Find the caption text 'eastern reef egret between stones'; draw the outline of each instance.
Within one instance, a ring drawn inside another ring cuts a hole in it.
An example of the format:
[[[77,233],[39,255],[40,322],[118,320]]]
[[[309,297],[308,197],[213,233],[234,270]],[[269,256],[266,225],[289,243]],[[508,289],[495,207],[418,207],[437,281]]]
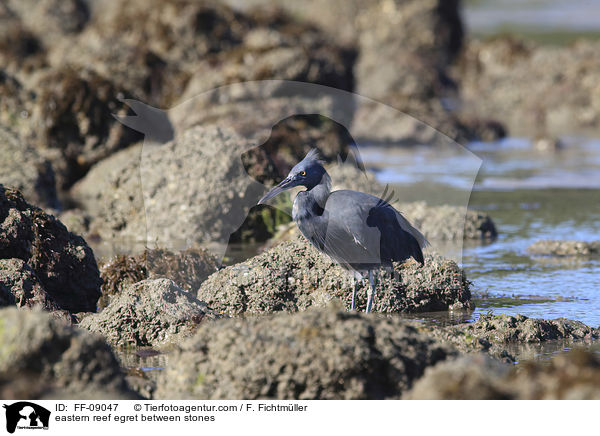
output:
[[[302,161],[293,167],[285,179],[259,200],[258,204],[262,204],[285,190],[298,186],[303,186],[307,189],[298,193],[293,203],[292,216],[301,232],[316,248],[330,257],[344,268],[353,272],[355,279],[352,300],[352,310],[356,310],[356,294],[359,281],[368,274],[371,287],[367,302],[366,313],[371,311],[374,297],[376,281],[376,272],[380,267],[391,268],[394,261],[404,261],[412,257],[420,263],[424,264],[422,249],[428,244],[425,237],[385,200],[365,193],[349,190],[340,190],[331,192],[331,179],[318,158],[316,150],[311,150]]]

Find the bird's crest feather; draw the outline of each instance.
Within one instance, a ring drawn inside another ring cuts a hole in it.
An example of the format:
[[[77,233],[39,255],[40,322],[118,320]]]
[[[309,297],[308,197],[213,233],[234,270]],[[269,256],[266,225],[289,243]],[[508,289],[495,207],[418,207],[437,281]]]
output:
[[[324,165],[324,161],[320,158],[319,152],[316,148],[312,148],[307,154],[303,160],[303,161],[307,162],[311,162],[311,161],[319,163],[319,164]]]

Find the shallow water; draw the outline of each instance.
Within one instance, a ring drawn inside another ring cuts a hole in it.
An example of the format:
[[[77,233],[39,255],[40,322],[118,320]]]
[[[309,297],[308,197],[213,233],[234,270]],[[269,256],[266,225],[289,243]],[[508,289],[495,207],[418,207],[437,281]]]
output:
[[[490,34],[508,32],[525,35],[546,42],[562,44],[567,43],[577,36],[598,37],[600,33],[600,2],[593,0],[467,0],[463,9],[466,27],[470,33],[481,34]]]
[[[500,236],[492,243],[467,242],[463,251],[462,264],[472,282],[477,309],[466,320],[491,310],[495,313],[522,314],[532,317],[549,318],[564,317],[581,321],[592,326],[600,326],[600,257],[581,258],[577,257],[560,258],[528,255],[527,248],[535,241],[541,239],[572,239],[588,241],[600,239],[600,141],[566,139],[564,148],[554,151],[539,151],[528,141],[514,138],[494,144],[473,144],[469,148],[483,160],[469,202],[469,208],[487,211],[496,223]],[[393,183],[397,192],[410,192],[413,186],[417,192],[423,192],[422,185],[426,183],[437,186],[441,191],[453,192],[470,180],[470,173],[450,159],[424,147],[410,150],[367,148],[362,150],[362,156],[367,165],[378,169],[377,178],[382,182]],[[447,322],[447,315],[440,315],[440,322]],[[420,162],[419,168],[415,168],[415,162]]]

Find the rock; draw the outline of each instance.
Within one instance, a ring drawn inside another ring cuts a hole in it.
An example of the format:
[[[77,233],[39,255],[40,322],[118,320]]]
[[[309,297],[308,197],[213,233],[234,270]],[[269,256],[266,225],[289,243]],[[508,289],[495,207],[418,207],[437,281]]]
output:
[[[497,230],[490,216],[480,211],[466,210],[460,207],[447,205],[441,206],[429,206],[423,202],[413,202],[415,203],[402,204],[398,205],[398,209],[402,211],[411,222],[415,226],[428,238],[432,240],[443,241],[478,240],[494,240],[497,236]]]
[[[354,121],[354,130],[356,138],[386,143],[397,143],[443,145],[449,142],[448,137],[463,144],[478,137],[480,123],[477,119],[467,121],[454,113],[452,108],[459,105],[460,97],[457,84],[451,75],[450,66],[461,49],[463,40],[463,29],[459,11],[459,1],[430,0],[426,1],[411,0],[399,1],[382,0],[373,2],[359,14],[356,20],[360,56],[357,61],[355,70],[358,94],[371,98],[390,106],[394,109],[373,103],[360,105]]]
[[[416,381],[412,389],[404,395],[403,399],[467,399],[472,400],[495,399],[514,399],[527,400],[550,399],[600,399],[600,359],[597,354],[587,350],[576,348],[570,352],[560,354],[551,359],[542,361],[528,361],[515,366],[504,365],[488,357],[481,355],[471,355],[443,362],[433,367],[427,368],[423,377]]]
[[[428,0],[424,1],[413,0],[395,1],[384,0],[372,2],[357,18],[359,47],[361,53],[357,66],[357,91],[361,94],[377,99],[383,99],[389,96],[389,91],[410,96],[442,96],[448,85],[452,86],[451,80],[445,77],[445,69],[462,48],[463,30],[459,12],[459,1]]]
[[[78,397],[79,393],[96,391],[108,393],[112,396],[132,399],[137,398],[127,386],[117,360],[108,345],[98,336],[67,325],[38,310],[18,310],[14,308],[5,308],[0,310],[0,375],[0,390],[3,398],[33,399],[38,398],[52,398],[56,395],[63,397],[63,393],[67,391]]]
[[[173,280],[177,286],[188,292],[197,290],[203,281],[218,269],[218,260],[206,250],[190,248],[184,251],[175,253],[164,249],[146,249],[143,253],[134,256],[118,255],[99,267],[103,281],[102,290],[103,296],[99,302],[101,307],[106,305],[111,296],[116,294],[124,287],[146,279],[165,278]]]
[[[30,30],[26,28],[20,18],[3,2],[0,6],[0,64],[3,69],[14,75],[25,75],[46,65],[46,57],[40,41]]]
[[[560,318],[552,320],[531,318],[521,315],[514,316],[489,314],[480,316],[475,322],[455,325],[433,330],[430,332],[440,340],[451,344],[462,351],[487,351],[496,356],[506,358],[511,358],[505,350],[507,344],[516,343],[520,344],[537,343],[553,340],[578,341],[600,338],[600,329],[587,326],[581,322]]]
[[[32,131],[30,117],[34,95],[32,91],[26,89],[22,83],[14,76],[1,69],[0,70],[0,94],[2,97],[0,100],[0,125],[14,132],[16,136],[23,138],[28,137]]]
[[[103,280],[102,289],[102,296],[99,301],[99,307],[103,308],[107,306],[113,296],[118,294],[123,288],[132,285],[148,278],[148,268],[146,256],[146,251],[143,254],[134,256],[124,255],[117,255],[104,264],[100,265],[101,276]]]
[[[180,0],[162,1],[155,0],[147,1],[135,0],[127,3],[111,1],[94,16],[88,30],[98,32],[103,30],[102,38],[120,37],[125,43],[129,43],[142,47],[147,47],[168,62],[178,61],[192,63],[210,54],[231,49],[239,45],[252,23],[248,17],[216,2]]]
[[[243,2],[228,0],[229,4],[246,12],[256,5],[277,5],[293,16],[318,26],[334,45],[357,47],[359,53],[354,70],[357,93],[388,105],[366,101],[359,105],[353,125],[355,139],[390,144],[423,144],[442,145],[450,142],[449,137],[462,143],[478,138],[497,139],[507,134],[499,122],[474,117],[462,118],[452,112],[460,105],[459,87],[452,76],[450,67],[462,49],[464,32],[460,12],[460,1],[429,0],[424,1],[412,0],[330,1],[324,6],[322,0],[313,0],[299,4],[282,0],[253,0]]]
[[[190,73],[183,71],[177,63],[169,63],[155,52],[143,44],[138,46],[119,36],[115,35],[110,37],[94,27],[89,26],[77,37],[66,38],[52,46],[48,59],[53,68],[68,66],[75,70],[79,70],[83,68],[91,68],[100,76],[110,78],[118,89],[127,89],[131,96],[158,107],[166,107],[177,101],[183,93],[189,79]]]
[[[311,310],[293,315],[281,314],[268,317],[258,317],[243,319],[229,319],[205,324],[170,357],[168,366],[160,376],[155,399],[209,399],[243,398],[252,399],[373,399],[398,398],[427,367],[454,354],[453,350],[443,346],[423,335],[399,318],[388,318],[343,312],[335,308],[324,310]]]
[[[50,42],[54,42],[57,37],[74,34],[81,31],[90,19],[90,9],[87,0],[8,0],[8,5],[12,10],[24,23],[27,28],[36,33],[36,36],[41,37],[46,45]]]
[[[35,272],[23,260],[14,258],[12,259],[0,259],[0,306],[4,306],[31,307],[38,306],[50,311],[59,310],[59,308],[52,298],[47,294]]]
[[[116,295],[111,298],[110,302],[100,313],[86,316],[80,321],[79,326],[88,330],[102,334],[110,343],[116,346],[163,346],[174,343],[191,334],[203,320],[214,319],[219,316],[191,294],[178,287],[174,282],[168,279],[154,279],[139,282],[125,287]]]
[[[138,144],[115,153],[92,167],[85,177],[76,183],[70,191],[72,197],[77,203],[91,218],[88,235],[97,235],[106,240],[120,239],[131,241],[146,241],[146,226],[142,188],[140,177],[140,162],[142,150],[142,144]]]
[[[585,40],[563,47],[548,45],[538,46],[531,42],[510,37],[499,37],[481,41],[472,41],[467,47],[456,73],[461,76],[464,101],[462,110],[467,113],[492,115],[504,123],[513,136],[553,137],[586,132],[591,136],[597,135],[600,118],[600,90],[597,85],[600,72],[600,45],[597,41]]]
[[[448,60],[453,59],[462,46],[463,32],[458,1],[444,1],[384,0],[329,0],[325,6],[323,0],[308,0],[300,4],[284,0],[226,0],[227,4],[245,11],[259,6],[274,5],[282,8],[291,15],[300,19],[314,24],[327,33],[329,37],[338,42],[347,45],[355,44],[365,31],[379,34],[382,39],[394,37],[409,51],[435,51]],[[390,15],[382,20],[375,12],[386,12]],[[389,24],[395,24],[396,35],[392,35]],[[382,29],[368,29],[379,25]]]
[[[497,235],[497,230],[490,216],[482,212],[469,210],[454,206],[429,206],[423,202],[392,204],[395,208],[403,213],[411,223],[423,233],[429,240],[448,241],[459,241],[463,239],[487,240],[494,239]],[[347,164],[333,166],[327,169],[331,176],[334,190],[349,189],[364,192],[381,197],[385,191],[386,187],[375,180],[374,174],[361,172],[355,167]]]
[[[600,329],[587,326],[581,322],[560,318],[552,320],[529,318],[522,315],[510,316],[502,314],[496,315],[491,314],[480,315],[475,322],[458,324],[441,327],[437,326],[423,326],[422,331],[437,339],[454,347],[464,353],[483,353],[505,362],[515,363],[524,358],[529,354],[535,356],[539,354],[539,349],[534,345],[550,341],[558,341],[568,347],[579,341],[587,341],[600,338]]]
[[[184,97],[184,102],[168,112],[175,131],[180,132],[194,126],[212,124],[228,129],[234,129],[237,134],[260,145],[254,150],[249,150],[243,157],[246,168],[250,174],[246,154],[265,154],[270,162],[262,164],[263,170],[268,170],[265,175],[252,174],[259,182],[267,184],[280,181],[296,163],[303,159],[310,148],[317,148],[325,161],[330,162],[341,158],[345,160],[355,144],[348,130],[353,112],[352,94],[336,90],[296,82],[263,81],[229,85],[203,94],[197,94],[193,88],[193,81]],[[149,128],[153,123],[144,121],[144,127]]]
[[[352,125],[352,130],[358,142],[369,142],[384,146],[402,145],[406,146],[425,145],[440,147],[451,145],[457,146],[456,140],[460,145],[476,138],[474,132],[456,116],[444,109],[439,101],[432,100],[424,102],[418,99],[406,102],[399,98],[391,102],[391,97],[381,102],[375,101],[366,101],[358,107]]]
[[[560,138],[544,136],[540,137],[534,138],[532,144],[534,149],[538,151],[545,152],[551,152],[549,153],[557,152],[565,148],[565,142]]]
[[[403,399],[414,400],[426,400],[439,399],[456,400],[479,399],[513,399],[513,395],[506,390],[505,379],[510,370],[510,366],[484,354],[469,354],[447,361],[426,369],[423,377],[416,381],[412,389],[404,394]]]
[[[526,362],[514,372],[509,383],[518,393],[518,398],[527,399],[567,399],[571,400],[580,399],[600,399],[600,358],[596,352],[575,347],[572,351],[558,356],[548,362],[532,361]]]
[[[172,108],[168,113],[176,131],[180,132],[197,125],[215,124],[234,129],[238,134],[262,144],[269,140],[275,125],[282,131],[274,133],[276,137],[289,129],[293,135],[289,138],[297,143],[299,136],[305,135],[306,139],[317,138],[316,147],[323,145],[323,153],[330,157],[332,148],[339,147],[338,143],[347,136],[335,123],[346,127],[350,125],[354,109],[354,98],[353,94],[336,89],[305,83],[282,80],[267,80],[226,85],[215,89],[208,89],[200,77],[193,76],[182,98],[182,103]],[[311,132],[299,131],[295,126],[303,125],[306,130],[307,126],[325,136],[330,130],[336,134],[330,136],[334,144],[328,144]],[[283,147],[283,151],[291,150],[295,154],[301,154],[296,144]],[[307,145],[301,144],[302,150]],[[333,124],[328,118],[334,119]],[[280,142],[274,143],[283,146]],[[349,144],[341,144],[345,147]]]
[[[244,262],[225,268],[211,275],[200,287],[197,296],[215,310],[234,316],[245,314],[260,314],[278,311],[293,312],[304,310],[311,306],[323,306],[333,299],[342,300],[346,307],[350,308],[353,285],[352,276],[313,247],[302,236],[277,246]],[[394,265],[394,274],[380,274],[373,306],[374,311],[387,313],[444,310],[469,307],[470,301],[469,285],[463,271],[452,261],[427,254],[424,267],[417,266],[416,262]],[[365,309],[368,283],[363,283],[358,292],[357,304],[359,309]]]
[[[260,146],[273,161],[282,180],[292,167],[302,160],[311,149],[317,149],[322,160],[326,162],[336,162],[339,158],[345,162],[351,152],[350,147],[356,146],[346,127],[326,116],[320,115],[310,115],[302,114],[288,117],[276,123],[272,128],[269,138]]]
[[[0,126],[0,181],[3,185],[12,187],[23,192],[27,200],[39,206],[54,209],[58,209],[60,205],[57,195],[53,169],[49,161],[43,158],[35,148],[28,143],[19,139],[8,130]]]
[[[281,148],[281,155],[276,160],[273,152],[269,156],[279,163],[280,173],[288,170],[291,163],[287,151],[291,150],[294,157],[303,156],[311,144],[321,148],[326,158],[347,147],[347,133],[337,124],[315,114],[331,112],[334,104],[349,124],[352,112],[351,95],[346,96],[342,104],[323,94],[323,86],[307,89],[310,84],[333,86],[349,91],[353,89],[352,67],[355,54],[352,50],[329,43],[318,29],[295,21],[280,12],[269,10],[242,14],[218,3],[202,1],[170,1],[154,3],[154,9],[135,3],[111,3],[81,37],[84,46],[88,43],[94,47],[71,59],[71,50],[56,50],[69,58],[53,60],[56,65],[75,64],[92,54],[95,60],[87,64],[100,64],[102,69],[100,73],[128,86],[137,97],[150,104],[164,107],[182,103],[167,112],[177,134],[197,125],[216,124],[222,127],[235,129],[238,134],[261,142],[267,139],[273,127],[276,133],[266,146]],[[136,53],[146,50],[156,55],[159,71],[146,71],[149,67],[131,68],[138,62],[125,52],[131,42]],[[110,41],[118,35],[122,37],[125,26],[127,30],[116,51],[110,48],[111,56],[96,53],[116,44],[98,44],[99,40]],[[152,128],[154,123],[134,120],[137,129]],[[153,90],[146,89],[148,82],[155,84]],[[140,10],[145,11],[146,20],[140,18]],[[141,73],[142,77],[121,77]],[[308,82],[298,91],[299,82]],[[285,119],[298,114],[302,114],[293,120]],[[285,82],[266,82],[267,78]],[[164,32],[157,32],[157,22]],[[187,84],[182,93],[183,82]]]
[[[177,103],[190,77],[199,75],[207,90],[215,87],[246,80],[283,79],[304,81],[352,89],[352,63],[355,55],[354,51],[329,43],[318,29],[290,18],[276,10],[240,13],[220,2],[180,0],[158,1],[136,1],[127,2],[110,1],[96,11],[90,23],[78,38],[74,50],[65,50],[66,46],[56,45],[49,57],[53,65],[92,65],[101,73],[128,87],[136,97],[154,106],[167,107]]]
[[[95,166],[86,177],[73,187],[72,196],[94,218],[90,226],[90,233],[96,233],[104,239],[124,238],[134,241],[144,241],[174,250],[178,250],[208,242],[220,244],[213,252],[222,255],[224,246],[243,222],[252,206],[256,204],[264,190],[264,185],[255,181],[253,174],[258,174],[273,180],[273,175],[269,173],[268,159],[255,143],[241,137],[230,129],[207,125],[194,127],[186,131],[172,141],[162,145],[150,144],[138,145],[123,151]],[[242,156],[253,149],[256,154],[248,163],[259,162],[247,170]]]
[[[24,274],[34,277],[29,273],[33,272],[46,293],[56,304],[59,308],[70,312],[95,311],[100,292],[101,280],[95,259],[91,249],[81,237],[71,233],[54,217],[27,203],[20,192],[0,186],[0,259],[21,259],[29,268],[22,265],[18,269],[18,275]]]
[[[216,87],[240,82],[273,79],[298,81],[327,86],[349,91],[354,89],[353,67],[356,54],[354,48],[342,46],[331,41],[316,27],[294,19],[275,8],[261,8],[240,16],[246,23],[247,28],[239,42],[229,49],[221,49],[208,54],[203,62],[195,64],[194,76],[201,80],[204,85],[202,90],[194,86],[197,91],[207,91]]]
[[[143,188],[150,196],[144,204],[147,221],[148,240],[170,248],[182,243],[191,244],[206,242],[227,243],[232,233],[242,224],[251,206],[255,205],[264,191],[264,186],[254,181],[246,171],[241,159],[242,153],[251,148],[253,144],[228,129],[211,126],[202,127],[198,126],[182,133],[180,137],[162,146],[145,147],[141,172]]]
[[[58,214],[58,218],[67,228],[70,232],[81,235],[86,236],[89,232],[92,219],[91,215],[81,209],[77,208],[73,208],[64,211]]]
[[[141,139],[141,134],[126,127],[114,118],[113,114],[125,116],[128,107],[118,99],[127,97],[127,91],[119,88],[108,79],[91,70],[83,69],[76,70],[67,66],[42,73],[34,86],[37,95],[31,121],[35,126],[35,139],[41,148],[49,148],[48,155],[52,160],[58,176],[59,188],[66,189],[86,173],[93,164],[115,152]]]
[[[581,241],[569,241],[547,240],[540,240],[531,245],[528,249],[529,252],[534,255],[559,256],[588,256],[600,254],[600,241],[587,242]]]

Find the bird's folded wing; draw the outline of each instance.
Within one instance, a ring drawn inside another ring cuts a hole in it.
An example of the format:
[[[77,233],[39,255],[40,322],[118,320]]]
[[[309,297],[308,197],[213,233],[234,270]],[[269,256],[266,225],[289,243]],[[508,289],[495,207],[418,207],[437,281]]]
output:
[[[427,242],[424,236],[416,229],[397,211],[388,204],[384,203],[379,205],[371,210],[367,219],[369,225],[376,226],[382,235],[380,250],[380,255],[384,261],[403,261],[412,257],[420,263],[424,263],[422,248],[426,246]]]
[[[369,227],[366,223],[366,216],[363,210],[358,209],[347,213],[340,219],[328,220],[327,230],[325,236],[325,252],[339,262],[349,264],[377,264],[381,263],[380,249],[381,237],[379,229],[375,227]]]

